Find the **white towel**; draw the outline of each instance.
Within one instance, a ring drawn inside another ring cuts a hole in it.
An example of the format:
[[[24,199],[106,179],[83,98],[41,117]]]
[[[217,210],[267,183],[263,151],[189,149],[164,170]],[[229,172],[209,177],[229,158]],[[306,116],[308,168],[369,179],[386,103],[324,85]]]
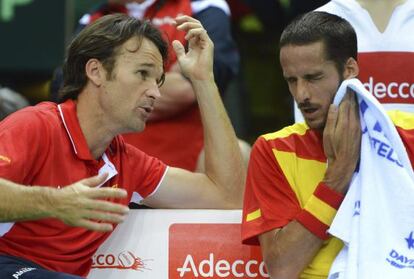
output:
[[[362,131],[361,152],[359,170],[355,173],[346,196],[337,213],[328,232],[342,240],[345,245],[335,260],[330,270],[329,279],[340,278],[351,279],[414,278],[414,173],[405,148],[393,124],[378,101],[366,90],[358,79],[345,80],[340,87],[335,98],[334,103],[338,105],[345,94],[348,87],[356,92],[359,105]]]

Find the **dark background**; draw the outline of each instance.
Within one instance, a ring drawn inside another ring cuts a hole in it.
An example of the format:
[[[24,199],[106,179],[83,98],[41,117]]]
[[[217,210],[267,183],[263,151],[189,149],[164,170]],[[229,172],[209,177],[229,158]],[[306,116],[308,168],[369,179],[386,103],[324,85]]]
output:
[[[328,1],[288,0],[228,0],[232,13],[233,35],[238,45],[241,57],[241,70],[239,76],[234,80],[225,96],[224,101],[239,137],[245,139],[251,143],[261,134],[277,130],[293,122],[292,102],[291,98],[281,74],[278,58],[278,42],[281,31],[287,22],[297,14],[311,10]],[[80,17],[94,6],[102,2],[102,0],[0,0],[0,85],[9,87],[27,97],[32,104],[49,99],[50,80],[52,79],[54,69],[62,63],[66,46],[70,39]],[[11,11],[12,16],[7,18]]]

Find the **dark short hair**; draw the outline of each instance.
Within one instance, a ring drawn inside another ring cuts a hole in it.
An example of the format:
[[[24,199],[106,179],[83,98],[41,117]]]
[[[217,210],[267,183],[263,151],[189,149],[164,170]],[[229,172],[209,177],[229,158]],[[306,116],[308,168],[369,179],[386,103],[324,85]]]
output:
[[[302,15],[293,20],[284,30],[280,39],[280,48],[287,45],[296,45],[300,46],[318,42],[321,41],[324,43],[326,59],[334,62],[339,73],[343,72],[346,61],[351,57],[357,60],[357,37],[355,31],[349,22],[338,16],[324,12],[313,11]]]
[[[87,83],[87,78],[85,70],[85,66],[88,60],[94,58],[99,60],[103,65],[108,74],[107,79],[111,78],[117,56],[121,45],[132,37],[137,37],[142,41],[143,38],[148,39],[154,43],[160,52],[165,66],[168,58],[168,44],[164,39],[160,31],[148,21],[142,21],[124,14],[111,14],[101,18],[89,25],[78,34],[69,45],[65,61],[63,67],[63,85],[59,93],[62,102],[68,99],[76,99],[81,91]]]

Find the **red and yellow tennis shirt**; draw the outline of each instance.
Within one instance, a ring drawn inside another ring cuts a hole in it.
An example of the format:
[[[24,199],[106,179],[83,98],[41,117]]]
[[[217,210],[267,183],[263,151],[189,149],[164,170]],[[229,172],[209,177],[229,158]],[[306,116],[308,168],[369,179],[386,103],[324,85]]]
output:
[[[69,185],[82,179],[92,176],[97,175],[100,169],[107,170],[112,177],[101,187],[114,187],[126,189],[128,193],[128,198],[114,201],[118,203],[127,205],[130,200],[138,201],[155,192],[160,184],[167,169],[166,165],[157,159],[149,156],[124,142],[121,136],[115,137],[101,159],[95,160],[92,156],[78,122],[76,111],[76,102],[69,100],[59,105],[47,102],[21,110],[0,122],[0,177],[25,185],[37,185],[55,187]],[[92,231],[81,228],[68,226],[56,219],[41,219],[43,220],[0,224],[0,254],[10,255],[25,258],[51,270],[86,276],[91,266],[93,254],[110,234]]]
[[[264,135],[258,138],[253,148],[250,159],[246,184],[243,213],[242,232],[243,243],[253,245],[259,245],[258,235],[277,228],[282,228],[295,218],[302,210],[310,199],[315,199],[314,190],[323,179],[327,166],[322,144],[322,135],[301,122],[287,127],[277,132]],[[333,260],[342,247],[342,241],[332,237],[325,241],[321,249],[314,259],[302,273],[300,278],[326,278]],[[392,111],[388,113],[396,126],[406,148],[411,161],[414,162],[414,114]],[[313,202],[313,208],[307,208],[308,211],[318,212],[318,216],[324,216],[324,210],[335,210],[326,206],[318,206],[318,202]],[[321,218],[321,222],[325,221]]]

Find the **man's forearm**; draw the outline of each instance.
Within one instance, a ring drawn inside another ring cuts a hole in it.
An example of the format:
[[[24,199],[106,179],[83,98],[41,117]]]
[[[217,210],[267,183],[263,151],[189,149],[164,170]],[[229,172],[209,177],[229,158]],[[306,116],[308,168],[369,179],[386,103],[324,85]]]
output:
[[[228,201],[226,207],[233,208],[240,208],[242,204],[243,189],[245,181],[246,172],[236,135],[226,112],[213,77],[208,80],[200,81],[192,81],[193,87],[197,97],[203,123],[204,130],[205,152],[205,173],[215,184],[219,186],[224,196],[223,198]]]
[[[313,193],[306,202],[301,210],[295,215],[290,223],[281,229],[274,230],[273,236],[266,233],[260,236],[260,240],[267,264],[271,274],[279,274],[274,278],[296,278],[303,269],[309,264],[320,248],[324,240],[329,239],[328,230],[343,200],[344,196],[331,188],[323,182],[319,182]]]
[[[47,209],[47,197],[53,189],[46,187],[26,186],[14,183],[0,178],[0,188],[1,192],[0,199],[0,222],[6,222],[30,220],[34,220],[42,218],[49,217],[50,213]]]
[[[320,249],[324,241],[316,236],[294,219],[290,223],[281,229],[276,230],[265,233],[260,236],[259,237],[264,259],[271,278],[298,278],[300,273],[306,268]]]

